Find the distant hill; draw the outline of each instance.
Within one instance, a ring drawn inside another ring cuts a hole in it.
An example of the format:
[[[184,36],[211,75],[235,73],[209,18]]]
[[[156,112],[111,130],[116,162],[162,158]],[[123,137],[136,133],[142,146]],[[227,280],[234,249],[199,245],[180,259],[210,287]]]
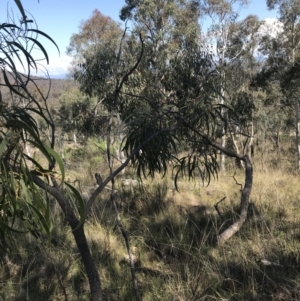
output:
[[[67,73],[61,73],[63,74],[50,75],[50,78],[53,79],[67,79],[68,75]]]
[[[51,107],[59,107],[59,96],[71,87],[77,86],[77,83],[73,79],[69,79],[66,74],[59,74],[61,75],[51,76],[51,80],[47,79],[43,77],[33,76],[31,77],[42,92],[43,92],[44,96],[48,95],[48,101]],[[2,75],[0,71],[0,91],[2,95],[3,102],[11,103],[12,98],[8,88],[5,84]],[[35,92],[36,89],[31,81],[27,87],[32,91],[35,96],[39,94]],[[13,78],[8,71],[7,76],[11,84],[15,83]],[[25,75],[23,79],[26,79]],[[48,93],[49,88],[50,89],[49,94]]]

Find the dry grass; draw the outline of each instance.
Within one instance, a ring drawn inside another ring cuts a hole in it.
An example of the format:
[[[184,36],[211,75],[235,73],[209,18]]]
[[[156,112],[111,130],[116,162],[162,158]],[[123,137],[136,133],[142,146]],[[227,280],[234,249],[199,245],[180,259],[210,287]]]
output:
[[[300,199],[299,176],[290,171],[291,167],[278,164],[274,165],[274,158],[270,156],[259,157],[254,159],[254,181],[248,220],[242,229],[224,246],[216,248],[214,243],[216,235],[237,217],[240,198],[240,184],[243,184],[243,170],[235,171],[230,164],[226,173],[221,174],[206,187],[197,181],[191,182],[181,179],[179,183],[179,192],[174,190],[171,177],[144,180],[142,185],[135,187],[125,186],[118,180],[117,202],[123,222],[129,233],[136,261],[137,275],[140,290],[144,301],[157,300],[176,300],[180,301],[203,300],[300,300]],[[72,235],[66,226],[58,208],[54,206],[56,224],[51,243],[47,243],[46,239],[35,240],[28,234],[16,237],[18,242],[12,252],[2,251],[2,266],[0,270],[0,300],[88,300],[88,283]],[[130,270],[124,240],[116,225],[115,217],[109,199],[109,191],[105,191],[98,199],[85,227],[90,247],[100,273],[106,300],[134,300],[131,287]],[[74,177],[86,185],[91,185],[91,162],[72,170]],[[104,161],[93,165],[92,169],[99,170],[105,175]],[[92,158],[94,151],[91,146],[86,158]],[[133,178],[133,174],[128,169],[124,177]],[[218,205],[219,214],[214,206],[225,197]]]

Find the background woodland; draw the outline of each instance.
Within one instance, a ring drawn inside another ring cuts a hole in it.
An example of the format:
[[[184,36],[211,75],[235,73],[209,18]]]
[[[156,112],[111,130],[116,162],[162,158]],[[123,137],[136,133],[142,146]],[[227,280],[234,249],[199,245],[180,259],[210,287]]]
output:
[[[300,300],[300,234],[299,230],[300,110],[299,86],[300,0],[267,0],[268,9],[278,9],[279,21],[270,24],[251,14],[241,21],[238,14],[247,4],[247,0],[149,0],[145,1],[127,0],[120,12],[121,25],[95,9],[71,37],[67,53],[73,58],[68,79],[51,79],[45,71],[45,77],[31,76],[39,67],[31,49],[38,48],[47,62],[49,57],[39,38],[46,38],[56,46],[55,39],[39,29],[33,20],[29,19],[21,2],[16,0],[19,18],[11,18],[0,24],[0,158],[0,242],[0,300],[179,300]],[[25,72],[19,73],[17,63],[23,63]],[[212,25],[207,28],[199,26],[209,19]]]

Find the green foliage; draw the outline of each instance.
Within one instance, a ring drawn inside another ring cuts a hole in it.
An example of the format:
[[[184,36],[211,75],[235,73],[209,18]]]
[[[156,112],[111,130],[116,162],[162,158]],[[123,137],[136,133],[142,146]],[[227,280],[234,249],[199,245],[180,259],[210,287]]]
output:
[[[108,111],[114,110],[121,114],[127,132],[124,147],[128,155],[133,154],[131,161],[136,168],[139,176],[154,176],[155,172],[165,173],[169,162],[174,159],[176,152],[176,144],[192,147],[193,156],[205,156],[210,150],[205,139],[196,138],[187,128],[182,127],[177,119],[178,115],[192,126],[213,137],[219,113],[219,109],[213,105],[214,97],[217,93],[217,74],[213,72],[209,59],[198,45],[199,26],[197,22],[198,11],[194,7],[194,2],[187,1],[179,5],[176,1],[157,3],[151,2],[135,4],[134,17],[138,21],[131,35],[125,33],[123,38],[119,37],[120,47],[112,41],[93,41],[93,46],[76,52],[85,60],[80,69],[76,69],[74,76],[79,81],[81,90],[90,95],[96,95],[106,107]],[[147,22],[153,23],[153,29],[147,28]],[[206,170],[216,172],[216,168]],[[188,17],[188,24],[183,16]],[[207,155],[212,159],[216,156]],[[205,159],[201,164],[207,164]],[[183,143],[178,143],[181,138]],[[164,18],[167,22],[161,22]],[[179,25],[174,28],[173,24]],[[80,35],[85,34],[83,30]],[[137,42],[142,39],[141,43]]]
[[[47,183],[51,177],[56,174],[53,170],[55,164],[58,163],[60,174],[57,178],[64,182],[64,167],[62,161],[53,148],[54,141],[50,141],[49,146],[43,142],[39,132],[37,120],[42,120],[53,131],[54,125],[46,103],[45,98],[31,77],[32,68],[37,70],[38,66],[31,52],[34,47],[40,49],[45,61],[49,62],[48,55],[42,44],[38,40],[41,36],[48,39],[57,47],[54,41],[45,33],[39,30],[33,20],[28,19],[20,1],[15,1],[22,17],[11,18],[15,23],[0,23],[0,37],[1,43],[0,52],[1,56],[0,65],[4,81],[1,85],[6,86],[10,91],[12,96],[16,95],[27,105],[19,106],[10,106],[1,99],[1,113],[0,175],[2,190],[0,202],[1,213],[0,218],[0,230],[2,241],[9,237],[11,231],[23,232],[28,230],[36,237],[44,233],[50,238],[53,225],[49,204],[49,199],[46,193],[39,190],[33,181],[33,177],[38,176],[43,177]],[[44,160],[42,163],[38,161],[25,150],[29,147],[34,147],[42,156]],[[30,85],[36,88],[41,99],[40,103],[29,90]],[[17,64],[22,64],[25,74],[20,74],[16,67]]]
[[[229,111],[230,119],[232,123],[236,126],[244,127],[247,125],[248,121],[252,119],[255,110],[255,106],[252,95],[248,92],[244,92],[240,92],[235,94],[232,99],[231,104],[231,108],[233,109]]]
[[[74,34],[71,38],[70,45],[67,52],[73,56],[73,67],[72,74],[77,81],[82,84],[80,86],[81,91],[90,96],[97,96],[97,98],[106,104],[106,106],[112,105],[114,94],[114,90],[116,83],[112,75],[116,73],[117,64],[121,61],[118,60],[118,48],[122,35],[122,31],[119,25],[109,17],[102,15],[99,11],[95,10],[92,16],[87,21],[83,22],[80,28],[80,33]],[[129,63],[127,62],[123,62],[124,65]]]
[[[137,169],[137,173],[140,178],[143,174],[144,178],[148,176],[154,177],[155,172],[157,172],[165,174],[167,169],[168,163],[173,159],[176,152],[176,138],[172,132],[175,130],[165,128],[163,124],[163,120],[160,120],[159,116],[152,116],[144,110],[138,112],[133,112],[134,116],[139,116],[139,118],[134,117],[134,118],[129,124],[130,128],[130,132],[127,137],[124,145],[124,149],[128,155],[132,154],[134,151],[139,150],[132,159],[132,163]]]
[[[0,205],[3,213],[0,218],[2,239],[5,239],[8,231],[14,230],[17,218],[22,223],[22,227],[16,229],[31,231],[35,236],[42,230],[49,236],[52,228],[52,223],[48,200],[46,196],[39,191],[32,181],[32,176],[29,167],[30,161],[35,167],[33,173],[48,176],[53,172],[47,168],[42,166],[32,158],[23,153],[24,143],[30,143],[43,153],[48,161],[49,166],[53,165],[54,160],[58,159],[62,175],[64,174],[64,169],[61,161],[55,152],[43,144],[35,131],[37,129],[35,122],[27,112],[22,111],[18,114],[20,110],[11,108],[8,113],[5,109],[2,113],[3,122],[2,127],[3,139],[1,145],[2,147],[0,175],[1,176],[2,192]]]
[[[4,85],[8,87],[12,92],[22,97],[28,98],[26,87],[27,84],[30,80],[30,76],[32,69],[37,70],[38,66],[35,59],[31,53],[33,48],[39,49],[43,55],[47,63],[49,63],[48,55],[45,49],[38,39],[39,36],[43,36],[49,40],[58,48],[55,42],[45,33],[35,28],[36,24],[26,16],[21,1],[15,1],[22,16],[18,22],[12,23],[0,23],[0,40],[2,44],[0,51],[1,56],[0,61],[0,68],[2,72],[4,81]],[[17,70],[16,65],[18,63],[22,65],[25,74],[21,75]]]
[[[108,121],[108,114],[104,109],[102,104],[96,100],[96,98],[83,95],[77,88],[70,89],[64,92],[60,97],[60,106],[58,112],[55,117],[56,124],[58,125],[63,133],[73,134],[74,132],[78,133],[81,139],[83,140],[94,136],[99,137],[103,136],[106,130],[107,125]]]

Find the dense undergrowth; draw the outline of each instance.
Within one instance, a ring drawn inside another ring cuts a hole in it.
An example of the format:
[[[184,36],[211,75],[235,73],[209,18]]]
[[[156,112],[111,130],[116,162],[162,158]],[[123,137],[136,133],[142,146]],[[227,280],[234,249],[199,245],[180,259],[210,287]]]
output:
[[[158,175],[154,180],[147,179],[140,183],[134,181],[128,186],[124,179],[134,179],[134,172],[128,169],[117,178],[117,189],[116,198],[122,220],[130,236],[132,250],[135,260],[139,288],[143,301],[162,300],[178,301],[205,300],[300,300],[300,196],[299,175],[295,173],[287,144],[285,149],[268,151],[259,150],[253,159],[254,165],[254,183],[249,212],[249,218],[243,228],[223,246],[215,247],[216,235],[237,219],[240,199],[240,191],[244,178],[242,170],[236,170],[234,162],[227,160],[227,173],[222,173],[206,187],[196,179],[189,181],[180,177],[178,184],[179,191],[174,190],[171,174],[162,179]],[[57,204],[53,201],[54,225],[51,241],[43,236],[36,238],[31,233],[15,234],[14,245],[3,245],[1,249],[0,286],[0,300],[81,300],[88,300],[88,282],[72,234],[66,225]],[[105,298],[109,300],[134,300],[130,275],[130,266],[123,238],[117,226],[111,202],[109,186],[99,197],[89,217],[85,227],[93,257],[99,269]],[[71,180],[85,195],[94,184],[93,174],[100,170],[104,177],[107,173],[105,159],[93,140],[84,147],[65,146],[66,164],[70,182]]]

